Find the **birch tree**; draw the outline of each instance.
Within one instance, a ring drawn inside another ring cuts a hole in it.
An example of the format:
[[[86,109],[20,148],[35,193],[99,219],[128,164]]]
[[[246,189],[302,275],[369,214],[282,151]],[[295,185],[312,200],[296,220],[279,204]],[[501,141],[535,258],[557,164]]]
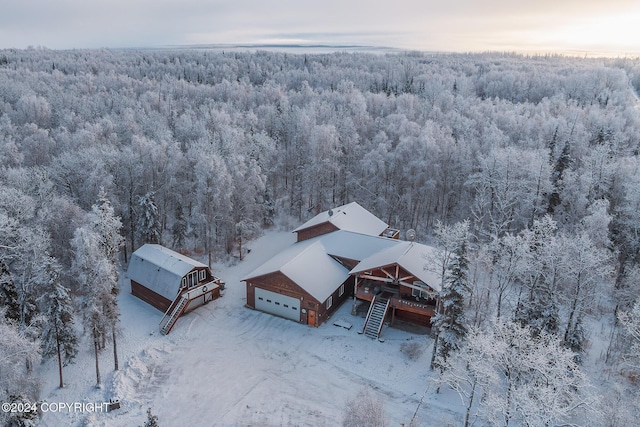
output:
[[[100,236],[92,230],[82,226],[76,230],[72,244],[75,254],[72,268],[83,291],[82,311],[84,327],[92,339],[95,361],[96,383],[97,387],[101,387],[101,380],[99,364],[99,352],[102,340],[109,329],[110,322],[105,311],[104,301],[110,291],[103,278],[114,274],[113,269],[113,264],[109,263],[101,249]]]
[[[592,400],[589,383],[577,364],[572,351],[565,348],[558,338],[543,331],[533,335],[531,329],[512,322],[500,322],[483,331],[471,330],[465,345],[451,361],[441,380],[460,393],[466,405],[466,425],[468,425],[474,403],[478,405],[478,414],[491,425],[506,427],[513,425],[540,426],[570,424],[588,413]],[[480,392],[483,397],[478,401],[474,400]]]
[[[98,241],[98,249],[102,257],[100,261],[109,264],[101,268],[101,274],[97,276],[101,282],[99,299],[102,305],[102,313],[108,322],[111,338],[113,345],[114,371],[119,369],[117,350],[117,335],[120,312],[118,307],[117,298],[119,293],[118,260],[119,250],[124,241],[120,234],[121,224],[120,218],[115,215],[114,210],[105,192],[101,190],[98,200],[92,207],[92,211],[89,215],[90,226]],[[104,340],[106,336],[104,333],[100,335]]]

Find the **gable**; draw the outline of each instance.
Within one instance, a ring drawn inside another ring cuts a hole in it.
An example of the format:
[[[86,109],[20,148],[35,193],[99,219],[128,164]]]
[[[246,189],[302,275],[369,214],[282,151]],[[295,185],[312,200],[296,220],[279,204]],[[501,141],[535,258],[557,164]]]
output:
[[[250,273],[243,281],[254,282],[257,278],[279,272],[287,277],[304,291],[320,302],[325,301],[349,276],[348,269],[326,253],[320,237],[296,243],[273,257],[265,263]]]
[[[302,236],[300,233],[311,228],[323,229],[319,226],[327,223],[333,225],[336,229],[355,232],[373,236],[378,236],[386,230],[388,225],[360,205],[356,201],[348,204],[325,211],[317,215],[293,231],[299,234],[299,241]]]
[[[430,264],[434,258],[434,248],[420,243],[401,241],[398,244],[375,253],[364,259],[350,271],[350,275],[378,269],[394,265],[398,265],[404,270],[436,291],[441,291],[441,277],[430,268]]]
[[[127,272],[127,276],[131,279],[173,302],[179,291],[182,278],[192,271],[198,269],[209,268],[204,264],[159,245],[146,244],[133,253],[130,260]]]

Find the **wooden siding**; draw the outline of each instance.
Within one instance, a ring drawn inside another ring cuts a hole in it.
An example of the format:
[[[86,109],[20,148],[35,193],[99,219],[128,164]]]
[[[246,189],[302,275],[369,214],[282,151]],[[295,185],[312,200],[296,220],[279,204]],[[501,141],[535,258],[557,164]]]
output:
[[[201,306],[220,297],[220,290],[217,286],[215,289],[212,289],[202,296],[191,300],[185,310],[185,313],[189,312],[196,308]],[[212,295],[210,300],[207,299],[207,295]]]
[[[286,276],[280,272],[275,272],[269,274],[250,279],[246,283],[247,297],[247,301],[246,305],[251,308],[255,309],[255,288],[258,287],[265,290],[295,298],[301,301],[299,308],[309,310],[317,310],[319,302]],[[303,319],[302,313],[299,321],[306,324],[306,314]]]
[[[298,242],[338,230],[338,228],[329,222],[325,222],[302,230],[297,231],[297,240]]]
[[[292,297],[301,301],[300,306],[301,310],[300,323],[307,323],[307,314],[302,312],[302,308],[308,311],[313,310],[316,314],[316,324],[311,326],[318,326],[328,319],[335,310],[346,300],[353,296],[353,280],[350,276],[344,283],[344,293],[339,296],[340,286],[332,293],[332,306],[327,310],[326,305],[327,301],[319,302],[302,288],[280,272],[276,272],[248,280],[246,286],[247,292],[246,305],[251,308],[255,309],[255,288],[258,287],[262,289]]]
[[[131,280],[131,291],[133,295],[139,298],[158,309],[164,313],[168,309],[172,302],[166,298],[162,296],[133,280]]]
[[[318,320],[317,324],[319,325],[328,319],[335,310],[340,307],[345,300],[350,299],[353,295],[353,279],[350,277],[343,283],[344,287],[344,291],[343,295],[339,296],[340,285],[332,294],[332,305],[328,310],[326,305],[329,298],[322,303],[318,308],[318,312],[317,314]]]

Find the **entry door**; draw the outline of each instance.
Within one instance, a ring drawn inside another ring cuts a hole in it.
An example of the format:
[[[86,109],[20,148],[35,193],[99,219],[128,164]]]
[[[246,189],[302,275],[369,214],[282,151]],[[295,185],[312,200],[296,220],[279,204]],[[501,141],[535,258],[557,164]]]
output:
[[[308,310],[308,325],[315,326],[316,326],[316,311],[314,310]]]
[[[296,298],[269,291],[261,288],[255,287],[255,308],[259,310],[300,322],[300,301]]]

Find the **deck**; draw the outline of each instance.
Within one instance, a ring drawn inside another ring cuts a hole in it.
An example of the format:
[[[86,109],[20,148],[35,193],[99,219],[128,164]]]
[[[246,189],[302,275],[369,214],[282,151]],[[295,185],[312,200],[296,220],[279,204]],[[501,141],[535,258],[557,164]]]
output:
[[[218,289],[221,287],[215,280],[197,286],[192,288],[187,291],[181,294],[189,301],[190,301],[198,297],[202,296],[208,292]]]
[[[414,297],[402,298],[397,291],[394,291],[390,297],[390,308],[395,308],[396,310],[400,310],[431,317],[435,316],[435,306],[426,302],[416,301]],[[375,295],[372,288],[368,288],[364,286],[358,286],[356,294],[356,298],[372,302]],[[384,291],[389,292],[388,287]]]

